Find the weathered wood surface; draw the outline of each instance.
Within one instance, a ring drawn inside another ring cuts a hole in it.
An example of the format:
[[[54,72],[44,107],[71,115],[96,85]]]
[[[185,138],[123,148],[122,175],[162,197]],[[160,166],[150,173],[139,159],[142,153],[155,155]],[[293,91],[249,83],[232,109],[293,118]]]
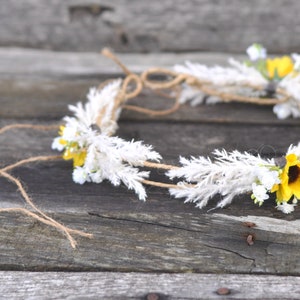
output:
[[[68,104],[74,104],[79,101],[85,101],[85,96],[89,88],[98,85],[103,79],[122,76],[120,69],[115,63],[104,57],[99,53],[69,53],[11,48],[0,48],[0,84],[1,96],[0,117],[17,119],[28,118],[48,120],[61,118],[68,113]],[[299,120],[289,119],[283,122],[275,118],[270,107],[257,107],[249,105],[233,104],[229,110],[227,105],[209,106],[201,106],[196,109],[186,106],[182,107],[179,113],[165,116],[164,120],[176,121],[230,123],[265,124],[281,124],[298,125]],[[162,54],[118,54],[118,56],[131,71],[140,72],[155,66],[170,68],[176,64],[182,64],[188,60],[209,65],[226,65],[230,55],[222,53],[185,53],[179,54],[166,53]],[[142,96],[131,103],[156,109],[169,107],[173,104],[169,100],[161,99],[158,95],[145,91]],[[156,120],[156,118],[125,111],[124,115],[126,120]],[[242,59],[246,56],[236,55],[235,57]]]
[[[84,272],[76,273],[52,273],[6,272],[0,272],[0,284],[1,298],[6,299],[92,299],[119,300],[124,299],[166,300],[209,299],[237,299],[241,300],[252,299],[273,299],[288,300],[299,299],[300,289],[299,290],[300,277],[282,276],[267,276],[216,274],[152,274],[130,273],[114,273],[108,272],[88,273]],[[226,288],[230,291],[228,295],[219,295],[217,291],[221,288]]]
[[[59,161],[55,162],[32,164],[15,169],[12,173],[26,184],[27,190],[37,205],[56,219],[73,228],[81,229],[94,234],[94,239],[78,238],[79,249],[73,250],[64,236],[55,230],[21,215],[5,213],[0,215],[0,270],[56,270],[69,271],[162,272],[233,273],[291,275],[300,276],[300,256],[299,251],[300,237],[299,208],[293,215],[283,215],[275,209],[273,200],[260,208],[255,206],[248,195],[238,197],[230,207],[207,213],[207,209],[214,207],[215,201],[206,209],[200,210],[178,199],[171,199],[166,190],[152,187],[147,188],[149,197],[146,203],[139,201],[134,194],[123,187],[112,187],[109,183],[77,185],[72,182],[70,162]],[[160,118],[150,118],[132,113],[123,116],[118,135],[127,139],[139,139],[154,145],[156,150],[162,154],[166,163],[177,163],[179,155],[207,155],[215,148],[247,150],[266,156],[283,155],[290,143],[297,143],[299,139],[298,120],[277,121],[269,106],[264,108],[249,105],[221,104],[213,107],[204,106],[196,108],[185,106],[175,114],[168,116],[166,121]],[[54,80],[50,92],[41,94],[39,89],[27,85],[27,93],[16,92],[16,86],[22,82],[18,72],[8,75],[14,84],[10,86],[0,83],[8,98],[0,97],[1,127],[16,121],[46,124],[57,124],[67,109],[55,108],[61,102],[66,105],[63,98],[69,93],[73,98],[83,98],[89,82],[96,83],[98,79],[108,76],[100,72],[87,78],[88,70],[81,75],[77,72],[74,80],[71,76],[54,71],[58,68],[53,58],[52,67],[47,74],[47,66],[39,67],[45,70],[37,82],[44,88],[48,80]],[[33,155],[54,154],[50,147],[55,131],[41,132],[26,130],[14,130],[0,135],[0,163],[4,165]],[[0,207],[24,206],[23,201],[12,184],[0,177]],[[158,97],[142,95],[139,101],[151,100],[150,105],[159,106],[161,101]],[[152,173],[153,180],[165,180],[161,171]],[[37,77],[35,73],[26,72],[26,80],[34,82]],[[250,247],[245,240],[250,233],[254,236],[254,244]],[[244,225],[245,220],[256,223],[257,227],[249,228]],[[60,85],[64,80],[73,85],[74,89]],[[0,82],[7,80],[7,72],[2,72]],[[77,80],[85,84],[76,89]],[[39,99],[39,103],[28,100]],[[145,56],[145,66],[149,62]],[[32,71],[36,67],[32,61]],[[52,93],[57,96],[53,100]]]
[[[172,0],[168,1],[110,0],[97,1],[83,0],[54,0],[50,2],[46,0],[12,0],[8,1],[2,0],[0,16],[0,46],[12,46],[31,47],[60,50],[83,51],[97,51],[105,46],[110,46],[120,51],[133,51],[137,52],[158,51],[213,51],[242,52],[252,42],[263,42],[272,52],[291,52],[299,50],[300,42],[296,37],[299,33],[298,19],[300,8],[297,0],[255,0],[249,1],[231,0],[227,1],[217,0],[196,0],[190,1]]]
[[[181,271],[206,272],[288,274],[298,275],[300,271],[299,238],[299,211],[289,216],[284,216],[273,208],[273,202],[262,208],[255,207],[248,195],[240,197],[229,208],[210,213],[169,197],[165,190],[157,188],[148,188],[149,199],[146,203],[140,202],[133,193],[122,187],[116,188],[107,183],[79,185],[74,184],[71,179],[71,164],[67,162],[51,162],[20,167],[12,173],[26,183],[27,189],[37,205],[57,219],[74,228],[83,229],[94,234],[93,240],[79,239],[79,248],[75,251],[71,249],[66,239],[59,233],[47,227],[22,216],[7,214],[0,215],[2,226],[0,232],[1,239],[0,268],[5,269],[38,270],[100,270],[123,271],[158,271],[177,272]],[[163,154],[167,162],[176,162],[178,155],[205,154],[216,147],[260,150],[267,155],[283,153],[288,142],[297,141],[298,135],[297,127],[292,128],[289,135],[285,134],[286,128],[273,126],[234,126],[194,124],[174,124],[129,122],[121,124],[120,135],[127,138],[137,138],[156,145],[156,149]],[[40,154],[50,154],[50,145],[53,133],[36,133],[25,131],[15,131],[1,135],[1,161],[8,163],[24,157]],[[1,207],[22,206],[22,201],[16,192],[15,187],[1,178]],[[245,239],[249,233],[255,235],[255,245],[249,246]],[[252,229],[245,227],[243,221],[253,221],[259,225]],[[154,173],[153,179],[163,179],[161,174]],[[284,137],[279,141],[276,135]],[[270,139],[266,145],[266,136]],[[180,143],[175,141],[180,136]]]

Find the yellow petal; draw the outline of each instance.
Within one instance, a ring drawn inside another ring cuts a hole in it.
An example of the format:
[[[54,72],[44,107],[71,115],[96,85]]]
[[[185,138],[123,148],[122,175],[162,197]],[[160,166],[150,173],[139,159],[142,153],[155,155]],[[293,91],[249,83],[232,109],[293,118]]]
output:
[[[86,151],[82,151],[84,152],[77,153],[73,155],[73,165],[74,167],[81,166],[84,164],[86,157]]]
[[[65,129],[65,126],[60,126],[59,135],[62,136]]]
[[[298,179],[297,181],[289,185],[293,193],[296,197],[296,198],[300,199],[300,182]]]
[[[286,76],[293,71],[294,67],[294,65],[292,59],[288,56],[284,56],[282,57],[277,57],[273,59],[267,59],[266,64],[267,69],[269,77],[272,81],[276,75],[279,76],[280,79]]]
[[[63,158],[64,160],[68,160],[73,159],[74,153],[73,153],[68,149],[66,149],[63,154]]]
[[[59,143],[64,146],[67,145],[68,142],[65,140],[61,138],[60,140],[59,138]]]
[[[288,166],[295,165],[298,163],[297,156],[295,154],[291,153],[292,154],[288,154],[286,157],[287,163],[288,164],[290,165]]]
[[[277,68],[279,77],[281,78],[284,77],[293,71],[294,66],[293,62],[291,58],[287,56],[283,56],[285,57],[282,57]]]

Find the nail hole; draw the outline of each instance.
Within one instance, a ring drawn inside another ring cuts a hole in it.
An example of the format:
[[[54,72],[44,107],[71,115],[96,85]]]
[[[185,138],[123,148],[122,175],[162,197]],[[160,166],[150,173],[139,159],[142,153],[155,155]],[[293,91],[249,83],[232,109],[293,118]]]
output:
[[[127,34],[125,32],[121,32],[120,35],[120,40],[123,45],[127,45],[129,41],[128,38]]]
[[[249,228],[252,228],[256,226],[257,225],[253,222],[243,222],[243,225]]]
[[[71,6],[68,8],[71,21],[72,21],[88,17],[91,18],[97,18],[102,14],[107,11],[114,11],[114,8],[109,6],[105,6],[101,5],[92,4],[90,5],[79,5]]]

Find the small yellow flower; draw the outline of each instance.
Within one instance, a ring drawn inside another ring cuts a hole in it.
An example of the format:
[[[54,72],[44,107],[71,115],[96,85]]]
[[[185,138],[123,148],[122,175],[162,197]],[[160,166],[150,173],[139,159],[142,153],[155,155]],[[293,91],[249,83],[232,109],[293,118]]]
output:
[[[86,157],[87,152],[81,149],[80,151],[75,149],[76,148],[70,147],[68,148],[67,148],[63,154],[63,159],[68,160],[73,159],[73,165],[74,167],[81,166],[84,164]]]
[[[59,129],[59,132],[58,132],[60,136],[62,136],[65,129],[65,126],[61,125]]]
[[[284,167],[280,176],[281,183],[274,185],[271,192],[276,192],[277,199],[276,200],[278,204],[289,201],[293,195],[300,200],[300,161],[295,154],[288,154],[286,157],[286,164]]]
[[[71,142],[66,140],[60,137],[59,142],[59,143],[64,146],[65,150],[63,154],[63,159],[68,160],[74,159],[73,160],[73,167],[82,166],[84,163],[87,155],[86,150],[80,148],[77,142]],[[63,136],[65,128],[65,126],[60,126],[59,135]]]
[[[65,139],[61,138],[60,140],[59,138],[59,143],[64,146],[66,146],[68,143]],[[60,126],[60,128],[59,132],[58,132],[60,136],[63,136],[63,133],[65,129],[65,126]]]
[[[288,56],[284,56],[282,57],[277,57],[273,59],[267,59],[266,64],[268,76],[270,80],[276,79],[279,80],[286,76],[292,72],[294,68],[294,65],[292,59]]]

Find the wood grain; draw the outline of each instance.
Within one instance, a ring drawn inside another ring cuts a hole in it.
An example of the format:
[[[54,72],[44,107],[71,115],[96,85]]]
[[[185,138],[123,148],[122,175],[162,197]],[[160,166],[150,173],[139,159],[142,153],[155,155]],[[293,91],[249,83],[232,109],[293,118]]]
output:
[[[119,69],[113,62],[97,53],[64,53],[49,51],[18,49],[14,48],[10,49],[0,48],[0,89],[1,93],[0,102],[0,118],[13,118],[19,121],[30,118],[42,120],[60,119],[68,113],[68,104],[74,104],[80,101],[86,101],[86,95],[90,87],[97,86],[105,79],[123,76]],[[258,107],[254,105],[234,104],[205,105],[194,108],[187,104],[181,107],[180,111],[163,117],[164,120],[183,122],[241,124],[270,124],[299,125],[299,119],[288,119],[284,121],[278,120],[272,112],[272,107],[268,106]],[[117,54],[130,70],[139,73],[150,67],[157,66],[170,68],[176,64],[189,60],[210,65],[216,64],[225,65],[229,55],[222,53],[187,53],[179,54],[165,53],[158,56],[154,54]],[[152,92],[145,90],[139,97],[130,103],[154,109],[164,109],[172,106],[173,102],[157,95]],[[122,117],[125,120],[149,120],[156,121],[162,118],[153,117],[124,110]],[[236,58],[243,59],[243,55]]]
[[[196,209],[193,204],[184,204],[182,200],[170,198],[166,190],[148,186],[148,202],[138,201],[135,195],[124,187],[113,187],[109,183],[77,185],[72,182],[70,162],[57,161],[49,163],[36,163],[20,167],[10,172],[24,183],[29,194],[38,206],[53,217],[71,228],[80,229],[94,234],[94,239],[78,238],[79,248],[73,251],[64,236],[54,229],[21,215],[6,213],[0,214],[0,270],[55,271],[166,272],[170,273],[183,272],[224,274],[300,275],[299,236],[299,208],[291,215],[284,215],[275,209],[273,198],[261,208],[254,205],[248,194],[238,197],[229,208],[209,211],[219,201],[217,196],[205,210]],[[213,106],[202,106],[195,108],[184,106],[175,114],[162,118],[150,118],[131,112],[124,113],[117,135],[126,139],[144,140],[148,144],[152,144],[164,158],[163,162],[177,164],[179,155],[209,155],[214,148],[236,149],[260,154],[265,157],[283,155],[289,145],[299,141],[299,120],[278,121],[269,107],[234,104],[220,104]],[[17,122],[37,124],[58,124],[61,117],[67,113],[67,104],[84,99],[88,86],[112,75],[121,75],[113,71],[96,71],[91,63],[98,55],[56,54],[52,52],[36,51],[37,58],[35,63],[33,51],[0,52],[0,61],[5,61],[5,56],[11,63],[17,57],[19,66],[13,65],[11,73],[7,62],[0,75],[0,127]],[[57,134],[55,130],[43,132],[20,129],[15,129],[0,135],[0,166],[31,156],[56,154],[50,148],[53,137]],[[24,202],[12,184],[0,177],[0,207],[24,207]],[[146,92],[134,101],[142,105],[157,108],[170,104]],[[163,172],[155,171],[150,175],[152,180],[166,180]],[[144,65],[154,61],[150,57],[141,55],[140,59],[145,58]],[[255,227],[246,227],[249,222],[256,223]],[[169,57],[168,63],[175,57]],[[60,64],[66,64],[65,70]]]
[[[70,51],[97,51],[107,45],[120,51],[129,52],[173,51],[177,52],[190,51],[209,51],[242,52],[253,42],[262,42],[273,52],[293,52],[299,50],[299,41],[295,37],[299,32],[297,19],[299,14],[298,0],[262,0],[242,1],[236,0],[224,1],[196,0],[184,2],[179,0],[165,1],[154,0],[150,3],[146,1],[132,0],[123,0],[103,1],[94,3],[88,0],[52,0],[50,6],[47,0],[6,1],[2,0],[0,18],[0,46],[14,46],[29,47]]]
[[[72,228],[85,230],[95,235],[93,239],[78,238],[79,248],[74,252],[62,234],[55,231],[26,217],[7,213],[0,216],[2,226],[0,230],[1,247],[0,258],[0,268],[11,270],[95,270],[126,271],[243,273],[280,274],[300,275],[299,242],[300,224],[296,222],[299,212],[286,216],[275,210],[273,200],[261,208],[255,206],[248,195],[238,197],[231,206],[225,209],[207,213],[208,209],[213,208],[218,198],[214,199],[207,209],[200,210],[177,199],[171,199],[165,190],[157,188],[148,188],[148,201],[144,203],[139,201],[134,194],[123,187],[114,188],[106,182],[99,185],[93,184],[77,185],[72,182],[70,162],[56,162],[35,164],[18,168],[11,173],[23,181],[36,204],[52,216]],[[129,139],[134,137],[156,145],[156,149],[164,155],[166,163],[176,162],[178,155],[204,155],[216,147],[237,148],[242,151],[260,147],[263,155],[283,154],[286,143],[299,137],[297,128],[292,127],[289,135],[284,134],[287,127],[263,126],[222,126],[210,124],[164,124],[157,122],[145,123],[136,121],[121,123],[120,136]],[[51,154],[50,145],[53,133],[36,133],[26,130],[14,130],[12,139],[8,139],[10,132],[1,135],[1,160],[6,163],[14,161],[26,155]],[[1,207],[10,207],[23,206],[22,202],[13,185],[0,178],[1,192]],[[161,172],[153,172],[151,179],[156,180],[166,180]],[[246,240],[249,234],[254,235],[254,246],[249,246]],[[243,224],[252,220],[257,224],[256,228],[248,228]],[[278,226],[274,225],[271,230],[267,225],[273,222],[278,218]],[[283,233],[281,226],[295,228]],[[266,146],[266,136],[272,144]],[[277,135],[281,135],[283,140],[273,138]],[[289,255],[281,255],[288,251]],[[179,135],[180,143],[176,142]]]
[[[39,272],[35,273],[25,272],[0,272],[0,291],[3,298],[17,300],[24,299],[105,299],[109,300],[132,299],[147,299],[170,300],[178,299],[182,300],[193,299],[237,299],[241,300],[252,299],[268,299],[293,300],[299,299],[300,289],[299,291],[300,278],[288,276],[269,276],[214,274],[156,274],[100,272],[96,273],[80,272],[82,273],[65,273],[59,272],[43,273]],[[230,291],[228,295],[221,296],[216,292],[221,288],[226,288]],[[15,288],[17,283],[18,289]]]

